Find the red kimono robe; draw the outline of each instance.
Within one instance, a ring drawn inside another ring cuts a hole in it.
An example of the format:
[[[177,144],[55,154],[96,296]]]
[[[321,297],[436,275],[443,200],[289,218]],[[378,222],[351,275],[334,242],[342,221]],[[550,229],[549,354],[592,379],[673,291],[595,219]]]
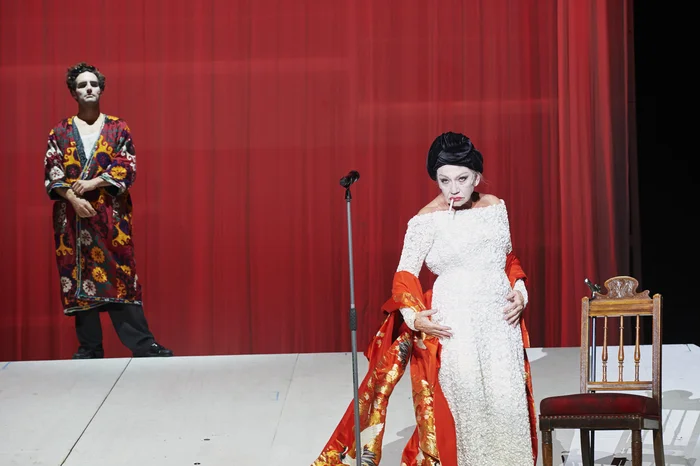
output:
[[[395,273],[391,298],[384,304],[383,309],[388,316],[365,353],[369,360],[369,370],[359,388],[360,422],[363,466],[376,466],[380,463],[387,406],[391,393],[409,365],[410,369],[415,415],[417,422],[416,429],[403,452],[401,466],[457,466],[457,457],[454,422],[446,400],[441,390],[438,379],[441,345],[437,338],[410,330],[404,323],[399,308],[411,308],[418,312],[431,308],[431,290],[423,293],[420,281],[413,275],[404,271]],[[350,403],[342,419],[318,458],[313,462],[312,466],[330,466],[355,463],[354,404]],[[533,457],[536,463],[538,445],[535,408],[528,358],[525,353],[526,390],[529,408]],[[512,253],[507,256],[506,272],[513,287],[516,280],[526,278],[517,258]],[[529,347],[529,337],[523,319],[520,323],[524,348]]]
[[[105,116],[99,137],[94,147],[84,147],[72,117],[61,121],[49,134],[47,151],[45,157],[45,187],[50,198],[55,201],[53,208],[53,224],[57,265],[60,278],[61,300],[66,314],[93,308],[108,302],[121,302],[141,304],[141,286],[136,272],[132,234],[132,203],[129,190],[135,179],[136,173],[135,151],[127,123],[117,117]],[[111,185],[85,193],[84,198],[90,202],[97,214],[88,218],[79,218],[70,203],[56,192],[56,188],[69,188],[76,180],[88,180],[100,177]]]

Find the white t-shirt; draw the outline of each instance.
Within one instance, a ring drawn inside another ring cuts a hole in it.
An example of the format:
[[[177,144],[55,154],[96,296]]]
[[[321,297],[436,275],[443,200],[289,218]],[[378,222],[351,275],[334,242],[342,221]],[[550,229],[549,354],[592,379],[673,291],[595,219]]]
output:
[[[104,119],[104,114],[101,114],[98,119],[93,125],[99,125],[100,130],[88,134],[84,134],[80,131],[81,127],[87,126],[87,124],[76,116],[75,119],[81,123],[78,127],[78,131],[82,140],[83,148],[88,161],[92,158],[93,148],[101,133],[101,129],[103,125]]]
[[[92,157],[93,147],[100,136],[100,132],[96,132],[86,135],[81,134],[81,138],[85,154],[88,160]]]

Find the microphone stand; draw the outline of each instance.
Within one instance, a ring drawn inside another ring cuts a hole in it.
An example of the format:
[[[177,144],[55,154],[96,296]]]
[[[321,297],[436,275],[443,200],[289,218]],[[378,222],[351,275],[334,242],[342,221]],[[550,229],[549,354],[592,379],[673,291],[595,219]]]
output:
[[[358,368],[357,353],[357,340],[356,336],[357,328],[357,316],[355,304],[354,287],[354,272],[352,238],[351,207],[352,194],[351,196],[350,185],[359,179],[359,173],[355,172],[351,172],[348,176],[342,178],[340,182],[341,186],[345,187],[345,197],[347,209],[348,242],[349,264],[350,290],[350,307],[349,316],[351,335],[352,363],[353,377],[354,409],[355,435],[355,446],[356,462],[357,466],[362,466],[362,461],[363,445],[361,444],[360,421],[359,394]]]
[[[589,353],[589,368],[590,380],[595,381],[596,377],[596,317],[591,317],[592,323],[592,327],[591,331],[592,335],[592,344]],[[589,279],[586,277],[584,281],[591,291],[591,299],[595,299],[597,293],[603,292],[601,288],[598,284],[591,283]],[[589,454],[591,461],[595,462],[593,457],[595,449],[595,430],[590,430],[590,450]]]

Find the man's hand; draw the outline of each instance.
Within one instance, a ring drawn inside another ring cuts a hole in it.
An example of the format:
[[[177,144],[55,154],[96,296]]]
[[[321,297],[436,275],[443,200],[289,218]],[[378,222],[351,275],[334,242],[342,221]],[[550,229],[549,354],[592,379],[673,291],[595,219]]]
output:
[[[74,198],[71,202],[77,215],[81,218],[87,218],[96,215],[96,211],[88,201],[84,199],[80,198]]]
[[[432,309],[430,310],[422,311],[417,313],[414,323],[416,329],[429,335],[441,338],[448,338],[452,337],[451,329],[450,327],[442,326],[432,322],[429,318],[429,316],[435,314],[437,310]]]
[[[508,323],[514,327],[518,325],[522,313],[524,309],[524,299],[521,291],[513,290],[508,294],[507,298],[510,303],[504,308],[505,319]]]
[[[88,192],[93,190],[97,188],[100,180],[99,178],[89,180],[79,180],[73,183],[71,189],[79,196],[81,196]]]

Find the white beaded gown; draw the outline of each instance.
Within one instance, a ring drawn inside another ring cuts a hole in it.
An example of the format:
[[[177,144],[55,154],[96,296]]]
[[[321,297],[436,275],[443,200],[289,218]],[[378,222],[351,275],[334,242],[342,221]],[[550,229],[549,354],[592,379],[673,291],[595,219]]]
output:
[[[415,216],[409,221],[398,271],[405,271],[418,276],[424,261],[437,278],[433,287],[432,308],[438,311],[432,317],[433,321],[451,327],[452,338],[441,339],[442,347],[439,380],[455,422],[459,466],[532,466],[533,460],[524,365],[524,350],[520,328],[511,326],[505,321],[503,310],[508,303],[506,297],[512,288],[505,272],[506,255],[512,250],[508,215],[505,203],[501,201],[490,206],[450,212],[441,211]]]

